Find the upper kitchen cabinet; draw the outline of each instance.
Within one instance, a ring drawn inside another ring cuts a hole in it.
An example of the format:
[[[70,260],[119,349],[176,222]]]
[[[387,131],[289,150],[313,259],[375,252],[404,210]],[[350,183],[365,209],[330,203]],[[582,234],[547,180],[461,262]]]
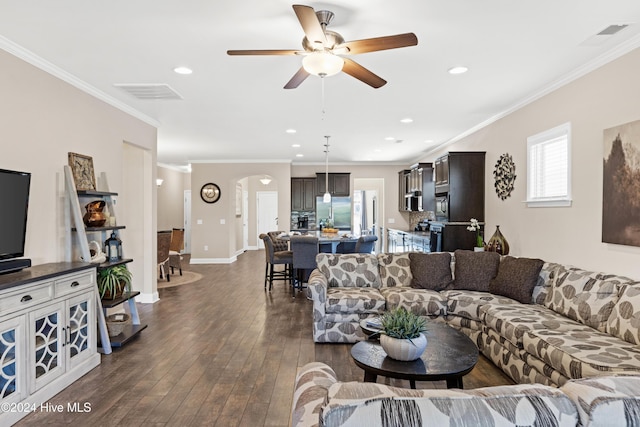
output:
[[[328,182],[329,192],[332,196],[341,197],[346,197],[350,196],[350,173],[328,173]],[[325,181],[325,173],[316,173],[316,181],[317,195],[322,196],[326,192]]]
[[[450,152],[435,161],[435,192],[438,205],[448,205],[436,208],[436,216],[440,212],[446,221],[453,222],[468,222],[472,217],[484,222],[485,190],[485,152]]]
[[[291,211],[315,211],[316,183],[316,178],[291,178]]]
[[[399,211],[431,211],[435,210],[435,197],[433,174],[433,163],[419,163],[414,165],[408,170],[399,171]]]

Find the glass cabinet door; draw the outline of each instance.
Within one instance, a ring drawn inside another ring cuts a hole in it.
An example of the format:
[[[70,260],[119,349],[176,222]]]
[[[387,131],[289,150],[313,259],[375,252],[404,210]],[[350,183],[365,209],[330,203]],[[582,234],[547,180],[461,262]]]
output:
[[[20,316],[0,323],[0,402],[5,403],[20,401],[25,394],[23,392],[25,376],[24,367],[24,350],[23,346],[24,338],[24,316]]]
[[[61,375],[64,371],[64,361],[63,346],[64,342],[63,329],[63,303],[57,303],[40,309],[29,314],[30,340],[30,352],[31,362],[30,367],[31,371],[31,392],[34,392],[43,386]]]
[[[69,365],[66,369],[71,369],[78,363],[82,361],[93,353],[91,350],[96,346],[96,337],[95,339],[96,328],[95,321],[91,322],[89,319],[95,319],[94,311],[95,309],[95,298],[92,292],[90,295],[82,295],[69,299],[66,304],[67,323],[66,324],[66,342],[65,342]]]

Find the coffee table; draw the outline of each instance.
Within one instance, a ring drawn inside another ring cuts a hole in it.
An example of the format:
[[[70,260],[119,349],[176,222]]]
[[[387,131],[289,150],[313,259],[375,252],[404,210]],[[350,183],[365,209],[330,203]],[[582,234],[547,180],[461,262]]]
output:
[[[411,388],[415,389],[415,381],[435,381],[446,380],[447,388],[463,388],[463,382],[462,377],[471,371],[477,363],[478,357],[478,349],[471,339],[459,331],[443,323],[428,321],[426,329],[427,347],[421,358],[411,362],[398,361],[389,357],[378,342],[362,341],[355,344],[351,350],[351,354],[357,366],[364,369],[364,382],[376,382],[378,375],[394,378],[409,380]]]

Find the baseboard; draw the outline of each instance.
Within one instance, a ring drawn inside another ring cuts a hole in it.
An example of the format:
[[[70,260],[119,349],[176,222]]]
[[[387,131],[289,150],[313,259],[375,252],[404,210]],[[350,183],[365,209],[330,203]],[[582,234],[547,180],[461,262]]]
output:
[[[156,291],[157,292],[149,293],[142,293],[142,292],[137,296],[135,298],[136,302],[141,303],[154,303],[160,300],[158,292]]]
[[[236,261],[238,256],[234,256],[230,258],[191,258],[190,260],[190,264],[230,264]]]

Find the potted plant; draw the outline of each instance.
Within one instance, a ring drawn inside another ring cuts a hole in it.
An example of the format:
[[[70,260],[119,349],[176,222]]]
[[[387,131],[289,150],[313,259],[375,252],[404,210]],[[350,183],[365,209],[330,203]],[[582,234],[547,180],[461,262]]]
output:
[[[97,284],[101,299],[115,299],[121,296],[125,290],[130,292],[132,277],[131,272],[127,269],[125,265],[119,265],[99,270],[97,276]]]
[[[480,252],[484,251],[484,243],[483,238],[481,234],[481,227],[478,220],[474,218],[470,218],[470,226],[466,227],[468,231],[476,232],[476,242],[474,248],[475,252]]]
[[[426,328],[426,319],[406,310],[405,308],[399,307],[382,315],[381,320],[381,324],[380,341],[381,345],[389,357],[397,360],[406,361],[416,360],[421,356],[425,349],[427,344],[427,339],[423,333]]]

